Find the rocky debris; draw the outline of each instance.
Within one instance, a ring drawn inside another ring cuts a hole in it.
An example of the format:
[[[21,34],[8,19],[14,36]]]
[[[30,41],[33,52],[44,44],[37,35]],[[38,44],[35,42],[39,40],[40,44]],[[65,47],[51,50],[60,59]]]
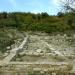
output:
[[[66,61],[67,62],[71,61],[70,62],[74,61],[75,57],[75,51],[74,53],[75,48],[74,43],[75,42],[74,38],[75,40],[74,36],[67,36],[67,34],[59,35],[61,34],[55,35],[49,35],[51,36],[43,35],[41,36],[40,34],[36,35],[38,34],[29,34],[29,37],[27,42],[25,41],[23,41],[19,47],[18,46],[21,40],[22,39],[18,39],[16,40],[17,44],[11,46],[13,47],[17,46],[18,48],[14,49],[11,50],[9,56],[5,58],[8,58],[9,60],[14,57],[15,60],[11,60],[14,61],[14,62],[9,61],[9,64],[15,64],[16,67],[17,64],[21,65],[18,69],[22,70],[21,69],[20,67],[24,66],[24,65],[27,60],[27,64],[31,64],[30,62],[31,60],[32,64],[34,64],[35,60],[36,62],[36,64],[35,65],[40,62],[40,67],[42,63],[46,62],[46,64],[47,66],[50,66],[48,65],[47,64],[50,64],[50,62],[57,62],[55,61],[59,62],[60,60],[60,62],[64,61],[64,62]],[[33,66],[33,65],[32,65],[28,66],[32,68],[30,69],[34,68],[32,69],[36,70],[41,69],[39,68],[37,66],[33,68]],[[48,68],[48,67],[46,69],[41,68],[44,71],[51,70],[51,68]],[[60,65],[59,63],[56,64]],[[59,69],[60,71],[61,66]],[[7,61],[7,60],[8,59],[4,60]],[[65,70],[67,70],[66,68]],[[54,73],[52,74],[54,75]],[[18,62],[19,61],[21,62]],[[73,65],[72,66],[73,68]],[[65,66],[64,67],[65,69]]]
[[[53,60],[55,57],[60,57],[60,59],[65,58],[65,60],[68,59],[69,56],[74,58],[75,54],[74,55],[74,50],[75,48],[69,45],[69,42],[71,42],[66,40],[70,38],[71,39],[75,37],[71,36],[66,35],[68,34],[59,35],[61,34],[53,35],[49,35],[51,36],[47,35],[41,36],[42,35],[33,34],[29,34],[29,40],[27,44],[26,43],[26,47],[25,45],[22,52],[20,52],[21,57],[23,55],[30,55],[31,56],[32,55],[39,56],[37,55],[41,56],[39,55],[45,56],[50,55],[48,56],[52,56]],[[58,60],[57,58],[56,60]]]
[[[1,61],[0,65],[4,65],[10,63],[10,62],[12,59],[17,54],[17,52],[19,52],[19,50],[21,50],[26,43],[27,42],[28,36],[24,38],[23,42],[20,45],[19,47],[17,47],[11,50],[10,50],[10,54],[8,55],[8,53],[5,53],[5,55],[6,57]],[[3,63],[3,62],[7,62],[7,63]],[[8,55],[8,56],[7,55]]]

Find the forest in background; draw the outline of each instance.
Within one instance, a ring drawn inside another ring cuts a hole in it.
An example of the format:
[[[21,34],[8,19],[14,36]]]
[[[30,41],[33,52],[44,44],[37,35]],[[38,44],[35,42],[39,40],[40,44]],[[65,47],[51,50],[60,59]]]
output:
[[[4,12],[0,12],[0,28],[17,28],[18,30],[25,31],[40,31],[48,33],[57,32],[63,32],[69,30],[75,30],[75,13],[71,12],[64,13],[60,12],[59,11],[57,15],[49,15],[48,13],[44,12],[36,14],[35,14],[28,12],[29,13],[21,12],[14,12],[10,13]]]

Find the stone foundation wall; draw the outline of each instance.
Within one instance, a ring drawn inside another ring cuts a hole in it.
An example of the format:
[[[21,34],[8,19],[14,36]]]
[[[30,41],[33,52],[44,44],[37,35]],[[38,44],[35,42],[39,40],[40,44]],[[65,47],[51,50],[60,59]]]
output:
[[[10,64],[5,66],[1,66],[0,69],[0,75],[28,75],[28,72],[36,72],[34,71],[39,72],[45,73],[43,72],[55,73],[55,74],[60,72],[61,73],[66,73],[67,74],[72,68],[68,66],[70,65],[58,65],[44,64],[22,64],[18,63],[20,64]]]

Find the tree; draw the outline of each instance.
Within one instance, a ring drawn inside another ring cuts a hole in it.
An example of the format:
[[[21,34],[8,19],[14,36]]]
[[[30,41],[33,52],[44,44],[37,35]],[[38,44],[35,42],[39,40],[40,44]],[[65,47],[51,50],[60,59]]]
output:
[[[3,18],[5,18],[6,19],[8,15],[7,12],[3,12],[2,15],[3,13]]]
[[[60,2],[63,8],[68,12],[75,12],[75,0],[60,0]]]
[[[57,16],[59,17],[63,17],[65,15],[61,12],[58,12]]]
[[[42,18],[44,18],[49,17],[48,13],[44,12],[41,13]]]
[[[72,25],[72,19],[69,19],[68,21],[68,25]]]

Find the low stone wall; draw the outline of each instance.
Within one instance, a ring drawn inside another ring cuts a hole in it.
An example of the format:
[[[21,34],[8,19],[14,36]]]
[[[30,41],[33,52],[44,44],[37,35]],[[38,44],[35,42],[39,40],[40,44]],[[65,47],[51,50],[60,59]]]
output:
[[[2,75],[6,75],[7,72],[7,75],[12,75],[12,74],[16,75],[16,73],[20,73],[20,74],[18,75],[24,75],[22,74],[21,73],[25,73],[23,74],[26,75],[29,71],[33,71],[44,72],[49,72],[54,73],[52,72],[57,73],[59,72],[64,73],[68,73],[72,68],[73,67],[68,65],[70,64],[64,64],[60,63],[62,64],[57,63],[59,64],[52,63],[54,64],[48,63],[50,64],[42,63],[35,63],[37,64],[33,63],[27,63],[27,64],[23,62],[12,62],[7,65],[3,66],[0,67],[0,73],[4,73],[6,73]],[[0,75],[1,75],[2,74],[0,74]]]

